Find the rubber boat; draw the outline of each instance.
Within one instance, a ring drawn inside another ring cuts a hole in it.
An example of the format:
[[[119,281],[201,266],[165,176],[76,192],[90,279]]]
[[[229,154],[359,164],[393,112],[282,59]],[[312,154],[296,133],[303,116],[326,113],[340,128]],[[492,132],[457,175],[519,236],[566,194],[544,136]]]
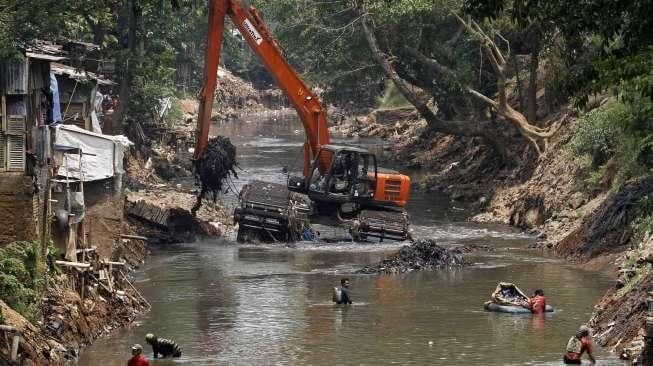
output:
[[[487,311],[515,314],[531,314],[530,310],[521,306],[513,305],[503,305],[497,304],[489,301],[484,304],[484,309]],[[553,312],[554,308],[550,305],[546,304],[545,312]]]
[[[490,300],[484,304],[484,310],[489,311],[513,314],[531,314],[531,311],[521,305],[527,302],[529,298],[525,293],[518,288],[515,284],[507,282],[500,282],[497,286],[494,292],[490,295]],[[553,312],[554,308],[547,304],[544,312]]]

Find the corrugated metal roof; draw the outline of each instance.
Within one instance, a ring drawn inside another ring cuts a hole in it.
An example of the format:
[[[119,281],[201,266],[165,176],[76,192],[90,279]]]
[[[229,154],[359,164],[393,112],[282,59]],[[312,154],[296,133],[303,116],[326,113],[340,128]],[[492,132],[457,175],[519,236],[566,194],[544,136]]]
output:
[[[27,64],[26,59],[22,61],[0,63],[0,79],[3,80],[2,91],[7,94],[27,94],[28,82]]]
[[[66,57],[60,56],[51,55],[35,53],[31,52],[26,52],[26,57],[34,59],[44,60],[53,61],[60,61],[66,59]]]
[[[104,85],[116,85],[116,83],[110,80],[106,79],[99,78],[96,74],[82,70],[80,70],[70,66],[57,63],[51,63],[51,69],[55,74],[60,75],[65,75],[73,79],[82,80],[86,79],[90,79],[95,81],[99,84]]]

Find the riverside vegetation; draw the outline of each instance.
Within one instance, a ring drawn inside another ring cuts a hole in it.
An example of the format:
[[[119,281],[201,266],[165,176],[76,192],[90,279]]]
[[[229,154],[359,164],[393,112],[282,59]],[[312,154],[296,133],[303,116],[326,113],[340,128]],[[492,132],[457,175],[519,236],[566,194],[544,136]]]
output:
[[[592,321],[604,345],[625,348],[641,343],[644,312],[641,302],[653,282],[651,267],[653,216],[651,185],[653,166],[653,2],[641,0],[610,2],[591,0],[581,2],[533,0],[355,0],[331,2],[304,0],[259,0],[251,2],[267,17],[288,58],[320,92],[323,99],[343,115],[359,114],[357,128],[396,140],[396,156],[424,174],[421,186],[475,202],[478,210],[487,212],[480,219],[506,222],[533,232],[541,238],[541,247],[582,264],[606,262],[619,275],[614,287],[601,301]],[[155,117],[160,99],[168,97],[178,100],[199,90],[207,13],[205,1],[106,0],[65,2],[7,0],[0,8],[0,58],[20,57],[15,46],[41,39],[77,39],[100,44],[103,58],[116,60],[115,81],[120,84],[120,106],[116,118],[140,149],[151,144],[133,132],[134,121],[164,128],[179,117],[179,102],[175,102],[174,113],[163,119]],[[29,245],[15,244],[3,250],[2,299],[32,320],[33,301],[41,279],[34,276]],[[225,32],[225,67],[259,88],[269,88],[273,82],[233,32]],[[386,125],[378,110],[409,106],[410,112]],[[332,112],[332,124],[352,124]]]

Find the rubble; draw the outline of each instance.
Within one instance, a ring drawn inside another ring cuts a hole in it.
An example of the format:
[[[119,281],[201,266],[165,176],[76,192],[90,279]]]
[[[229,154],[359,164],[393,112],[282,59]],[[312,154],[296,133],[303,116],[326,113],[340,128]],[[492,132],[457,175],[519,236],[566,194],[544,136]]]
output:
[[[422,239],[414,242],[401,248],[397,253],[375,265],[367,266],[357,272],[359,273],[372,274],[381,273],[385,274],[402,273],[420,270],[433,270],[465,266],[470,264],[464,257],[461,251],[457,249],[447,249],[436,244],[435,240],[429,239]]]
[[[211,119],[218,120],[232,119],[242,117],[247,114],[253,114],[263,112],[269,109],[281,109],[286,102],[286,99],[278,89],[260,90],[256,89],[252,83],[244,80],[225,69],[219,67],[218,76],[218,83],[215,95],[216,104],[214,108],[214,114]]]
[[[197,197],[192,193],[176,191],[163,186],[159,188],[152,188],[146,191],[130,193],[127,197],[126,211],[130,218],[133,226],[137,227],[135,231],[150,238],[150,243],[172,243],[193,241],[197,236],[219,236],[223,235],[232,228],[231,216],[227,210],[218,203],[204,203],[194,216],[191,211],[193,203]]]

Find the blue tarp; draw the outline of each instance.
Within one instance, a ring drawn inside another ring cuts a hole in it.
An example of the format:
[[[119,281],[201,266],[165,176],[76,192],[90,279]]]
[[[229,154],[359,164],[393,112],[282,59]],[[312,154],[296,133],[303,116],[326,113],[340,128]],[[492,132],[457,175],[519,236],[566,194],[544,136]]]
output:
[[[55,76],[55,73],[51,71],[50,74],[50,90],[52,94],[53,108],[53,122],[58,123],[62,121],[59,92],[57,80]]]

